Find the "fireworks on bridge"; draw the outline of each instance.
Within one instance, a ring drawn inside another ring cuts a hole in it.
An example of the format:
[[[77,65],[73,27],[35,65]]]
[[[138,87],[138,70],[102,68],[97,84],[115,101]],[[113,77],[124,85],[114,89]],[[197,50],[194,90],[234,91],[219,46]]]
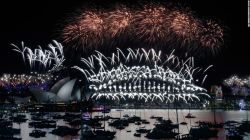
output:
[[[148,101],[159,100],[163,102],[172,102],[176,100],[182,100],[186,102],[196,100],[194,99],[200,100],[200,96],[209,97],[206,93],[206,89],[196,85],[197,81],[199,81],[192,76],[203,70],[194,67],[193,59],[189,58],[185,61],[181,60],[172,53],[164,56],[161,51],[156,51],[153,49],[148,50],[142,49],[133,50],[128,47],[127,51],[122,51],[119,49],[109,57],[107,57],[98,51],[93,55],[87,58],[82,58],[83,67],[76,66],[72,67],[80,71],[81,71],[85,78],[89,84],[88,91],[93,93],[91,98],[98,99],[103,97],[109,99],[117,100],[129,98]]]

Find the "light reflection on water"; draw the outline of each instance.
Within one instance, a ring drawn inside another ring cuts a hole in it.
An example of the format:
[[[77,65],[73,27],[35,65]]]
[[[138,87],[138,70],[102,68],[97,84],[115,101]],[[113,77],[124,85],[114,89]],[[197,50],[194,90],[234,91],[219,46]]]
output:
[[[110,113],[106,114],[113,117],[119,117],[125,115],[123,114],[127,114],[130,116],[136,115],[141,117],[142,119],[146,119],[151,122],[149,123],[151,124],[143,125],[145,124],[139,125],[142,126],[146,126],[146,128],[150,128],[152,129],[154,127],[155,119],[149,119],[152,115],[156,116],[160,116],[166,119],[168,118],[168,113],[167,109],[136,109],[138,110],[130,109],[126,109],[122,111],[117,111],[116,109],[112,109]],[[179,122],[183,122],[184,121],[188,123],[188,125],[180,125],[180,133],[185,134],[189,133],[190,126],[193,126],[197,124],[194,122],[201,121],[213,121],[214,116],[213,111],[209,110],[191,110],[191,113],[197,117],[193,119],[186,119],[184,116],[190,111],[186,110],[178,110],[178,116]],[[33,139],[40,140],[75,140],[80,139],[80,136],[70,136],[62,137],[53,135],[49,133],[54,129],[42,129],[47,132],[46,137],[42,138],[35,138],[29,137],[29,133],[35,128],[29,128],[28,125],[29,120],[25,123],[19,124],[14,123],[14,127],[17,128],[21,128],[21,136],[23,140],[35,140]],[[133,136],[133,135],[135,131],[139,126],[136,125],[135,124],[131,124],[123,130],[117,130],[108,126],[108,122],[106,122],[106,129],[112,130],[116,130],[117,131],[116,135],[115,140],[145,140],[148,138],[144,138],[145,134],[143,134],[140,138]],[[218,123],[228,121],[228,120],[241,121],[246,119],[246,111],[229,111],[217,110],[216,113],[216,120]],[[209,140],[220,140],[225,139],[225,133],[223,129],[221,129],[218,134],[218,138],[213,138]],[[171,120],[175,123],[176,121],[176,111],[174,110],[169,110],[169,116]],[[68,125],[62,120],[57,121],[57,125]],[[98,113],[96,112],[92,114],[93,116],[98,115],[102,115],[102,113]],[[250,136],[246,136],[244,140],[250,139]],[[31,114],[27,113],[27,118],[30,119],[30,115]],[[127,130],[131,130],[131,132],[127,132]],[[21,137],[19,136],[17,135],[17,137]]]

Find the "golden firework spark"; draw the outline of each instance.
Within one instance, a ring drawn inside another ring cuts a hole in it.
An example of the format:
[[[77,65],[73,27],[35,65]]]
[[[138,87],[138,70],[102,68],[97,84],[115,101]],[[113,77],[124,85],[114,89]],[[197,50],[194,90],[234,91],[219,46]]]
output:
[[[161,6],[146,5],[142,11],[137,11],[137,12],[134,18],[134,28],[136,36],[140,39],[144,40],[149,43],[156,43],[154,42],[165,40],[167,37],[169,32],[168,29],[168,25],[167,23],[169,20],[168,16],[166,16],[168,11],[165,7]]]
[[[200,40],[199,40],[201,44],[203,47],[207,47],[212,49],[212,51],[214,51],[222,46],[224,42],[223,39],[224,34],[223,29],[219,26],[220,25],[214,22],[215,21],[207,20],[209,21],[205,22],[204,26],[201,31],[200,36]]]
[[[104,23],[103,20],[102,15],[97,12],[87,11],[78,17],[77,18],[77,22],[69,25],[64,28],[63,32],[63,36],[64,42],[69,43],[78,44],[85,48],[86,47],[91,47],[100,45],[102,43],[104,27]]]
[[[183,41],[191,41],[196,39],[198,35],[198,33],[200,29],[200,24],[199,20],[194,18],[194,17],[190,12],[186,11],[185,13],[180,11],[175,11],[170,14],[171,20],[170,25],[170,29],[174,34],[183,39],[185,40]]]
[[[129,27],[130,23],[131,23],[132,15],[130,10],[126,8],[118,8],[114,11],[108,12],[106,13],[107,17],[106,20],[105,18],[107,30],[111,37],[119,36],[120,34],[124,32],[127,27]]]

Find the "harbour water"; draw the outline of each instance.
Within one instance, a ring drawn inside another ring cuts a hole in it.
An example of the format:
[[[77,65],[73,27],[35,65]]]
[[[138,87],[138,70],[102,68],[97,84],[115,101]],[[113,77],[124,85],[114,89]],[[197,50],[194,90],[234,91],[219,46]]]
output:
[[[144,125],[146,124],[139,125],[131,124],[123,130],[118,130],[109,126],[108,125],[108,120],[106,123],[106,129],[111,130],[116,130],[115,140],[146,140],[145,134],[138,138],[133,135],[136,131],[137,128],[144,126],[149,129],[153,128],[156,121],[155,119],[150,119],[151,116],[159,116],[165,118],[163,119],[168,119],[168,110],[166,109],[124,109],[122,110],[112,109],[110,113],[104,114],[113,117],[122,117],[126,114],[130,116],[135,115],[147,120],[151,123]],[[214,112],[210,110],[190,110],[190,112],[197,118],[190,119],[184,118],[189,112],[189,110],[183,110],[178,110],[178,118],[179,122],[186,122],[188,125],[180,125],[180,134],[188,134],[190,127],[197,125],[196,121],[207,121],[214,122]],[[28,123],[30,122],[28,121],[20,124],[14,123],[14,128],[21,128],[21,134],[15,137],[22,137],[23,140],[35,140],[33,139],[40,140],[80,140],[80,130],[78,136],[69,136],[61,137],[49,133],[54,129],[41,129],[47,132],[46,137],[40,138],[33,138],[28,135],[35,128],[29,128]],[[216,110],[215,114],[216,118],[216,122],[221,123],[219,122],[224,122],[230,120],[239,121],[246,120],[247,116],[246,111],[240,110],[234,111],[230,111]],[[222,140],[226,139],[225,134],[226,133],[224,129],[220,129],[217,138],[212,138],[209,140]],[[176,110],[169,110],[169,117],[175,124],[176,120]],[[57,123],[58,126],[67,125],[67,123],[62,120],[58,120]],[[100,112],[95,112],[91,115],[94,116],[99,115],[97,116],[104,115]],[[250,134],[243,137],[246,140],[250,140]],[[26,112],[26,117],[30,120],[31,114]],[[131,132],[127,132],[127,130],[131,130]],[[64,113],[59,113],[62,114]]]

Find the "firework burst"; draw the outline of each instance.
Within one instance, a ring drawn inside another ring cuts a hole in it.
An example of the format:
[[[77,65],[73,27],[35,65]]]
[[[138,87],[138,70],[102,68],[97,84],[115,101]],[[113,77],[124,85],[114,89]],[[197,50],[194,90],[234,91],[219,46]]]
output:
[[[240,78],[239,76],[235,75],[232,76],[224,80],[224,85],[228,86],[229,87],[244,87],[242,86],[250,87],[250,77],[244,78]]]
[[[224,80],[223,84],[228,87],[230,87],[231,90],[234,95],[241,95],[245,96],[249,95],[250,81],[250,76],[243,78],[236,75],[234,75]]]
[[[119,36],[126,31],[126,30],[130,25],[132,18],[132,14],[130,10],[128,8],[124,7],[122,8],[117,8],[116,10],[109,12],[105,13],[106,16],[105,21],[108,34],[111,38]]]
[[[63,50],[63,46],[59,43],[57,41],[53,40],[53,43],[48,45],[48,49],[43,50],[39,45],[39,48],[33,50],[30,48],[25,46],[23,41],[21,44],[21,47],[16,46],[15,44],[11,44],[14,48],[13,50],[21,54],[24,62],[26,64],[27,62],[31,70],[39,71],[52,72],[58,71],[62,69],[63,67],[63,63],[65,59]]]
[[[65,43],[70,46],[75,46],[76,49],[80,48],[84,51],[98,49],[102,47],[107,47],[122,46],[125,44],[134,47],[148,46],[149,48],[156,47],[164,47],[167,49],[177,49],[184,46],[190,51],[195,50],[196,53],[198,50],[206,52],[210,51],[214,54],[224,43],[223,39],[225,30],[216,23],[212,21],[207,21],[200,18],[193,13],[196,13],[187,8],[179,7],[171,7],[168,5],[150,3],[144,5],[141,7],[128,8],[125,6],[119,6],[110,10],[103,10],[105,9],[97,10],[93,9],[91,10],[86,10],[74,19],[74,21],[63,29],[62,37]]]
[[[202,47],[205,47],[210,49],[214,52],[220,48],[223,44],[224,43],[223,38],[224,34],[223,30],[218,24],[213,21],[209,20],[205,22],[199,36],[199,40]]]
[[[169,30],[168,25],[169,19],[166,15],[168,11],[166,7],[162,6],[146,5],[143,10],[139,11],[137,11],[134,17],[133,26],[134,24],[134,29],[136,37],[143,41],[145,41],[150,44],[155,43],[159,41],[161,42],[167,39],[167,38],[169,34]]]
[[[187,11],[183,11],[178,10],[171,12],[171,14],[169,16],[171,20],[169,27],[174,36],[176,36],[177,40],[182,41],[183,41],[184,44],[183,45],[186,43],[190,43],[190,41],[192,41],[197,40],[199,29],[200,31],[200,21],[196,18],[194,17],[192,13],[186,10]]]
[[[104,22],[103,19],[102,14],[96,11],[92,12],[93,11],[85,11],[85,12],[80,15],[80,16],[76,18],[76,22],[72,24],[67,25],[63,30],[63,32],[62,36],[65,43],[69,43],[73,45],[73,46],[77,46],[79,45],[85,48],[95,47],[101,45],[103,41]]]

